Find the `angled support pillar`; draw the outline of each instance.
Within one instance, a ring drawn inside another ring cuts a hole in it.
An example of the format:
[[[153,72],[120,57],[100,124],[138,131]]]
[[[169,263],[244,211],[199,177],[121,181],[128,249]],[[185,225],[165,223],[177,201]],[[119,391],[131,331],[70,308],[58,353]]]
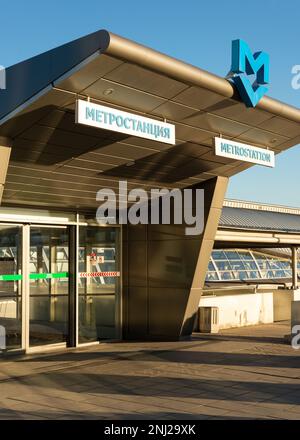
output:
[[[202,234],[189,236],[185,234],[186,225],[169,224],[147,225],[125,225],[122,232],[123,252],[123,338],[130,340],[177,340],[190,336],[192,332],[211,252],[213,247],[228,181],[227,177],[217,177],[192,187],[193,190],[204,189],[204,228]]]
[[[212,179],[204,183],[205,199],[205,205],[204,228],[200,243],[199,254],[195,265],[195,269],[192,284],[183,319],[180,337],[182,338],[190,336],[193,330],[195,319],[203,289],[211,253],[213,249],[215,237],[217,232],[218,226],[222,211],[223,204],[228,184],[228,178],[224,177],[217,177],[216,179]]]

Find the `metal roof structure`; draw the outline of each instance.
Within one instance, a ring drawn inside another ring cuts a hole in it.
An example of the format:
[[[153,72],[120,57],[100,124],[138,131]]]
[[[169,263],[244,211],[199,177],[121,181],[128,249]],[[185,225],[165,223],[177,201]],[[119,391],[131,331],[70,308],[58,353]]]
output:
[[[285,286],[292,284],[292,247],[296,251],[299,259],[300,252],[299,248],[300,240],[300,208],[246,201],[225,199],[215,241],[215,247],[211,255],[206,278],[206,286],[217,283],[219,288],[222,284],[248,284],[263,285],[272,283]],[[298,263],[298,279],[299,277],[300,263]]]
[[[225,207],[224,206],[219,224],[219,228],[244,229],[248,230],[267,231],[276,231],[284,233],[300,233],[300,216],[296,215],[276,212],[252,210],[248,209]]]
[[[263,249],[264,254],[268,252],[284,258],[283,250],[289,249],[289,255],[285,254],[288,259],[291,255],[291,248],[300,247],[300,210],[296,208],[278,205],[264,204],[261,203],[226,199],[223,204],[223,207],[215,239],[215,248],[250,248]]]
[[[291,280],[292,275],[291,258],[286,255],[283,257],[279,255],[272,255],[268,249],[265,253],[261,250],[241,249],[214,249],[211,254],[206,280],[211,281],[236,282],[240,281],[249,282],[279,282]],[[297,268],[300,269],[300,263]]]
[[[230,139],[268,148],[278,153],[300,142],[300,110],[268,97],[263,97],[256,108],[246,108],[230,81],[103,30],[94,33],[10,67],[6,72],[7,90],[0,90],[0,136],[4,145],[13,146],[3,197],[3,205],[34,205],[51,207],[93,209],[97,206],[95,195],[99,188],[117,188],[120,180],[127,180],[129,189],[136,186],[148,190],[153,187],[184,188],[217,176],[228,177],[248,168],[251,164],[213,155],[213,137],[221,135]],[[75,104],[78,97],[156,119],[170,122],[176,125],[176,146],[171,146],[158,142],[75,124]]]

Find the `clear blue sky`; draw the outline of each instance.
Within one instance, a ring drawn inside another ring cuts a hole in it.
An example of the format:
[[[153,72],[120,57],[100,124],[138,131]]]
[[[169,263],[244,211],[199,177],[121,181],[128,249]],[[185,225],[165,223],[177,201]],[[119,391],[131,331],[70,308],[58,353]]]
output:
[[[296,0],[253,0],[245,1],[201,0],[153,0],[149,1],[127,0],[102,1],[56,0],[43,1],[39,0],[13,0],[1,3],[0,47],[0,65],[8,66],[22,60],[99,29],[106,29],[144,44],[222,76],[226,75],[230,66],[231,39],[240,38],[245,39],[253,50],[262,50],[270,53],[270,86],[269,95],[300,108],[300,91],[291,88],[291,67],[300,63],[300,2]],[[231,179],[227,197],[300,206],[300,147],[298,146],[277,157],[277,164],[275,170],[256,166]]]

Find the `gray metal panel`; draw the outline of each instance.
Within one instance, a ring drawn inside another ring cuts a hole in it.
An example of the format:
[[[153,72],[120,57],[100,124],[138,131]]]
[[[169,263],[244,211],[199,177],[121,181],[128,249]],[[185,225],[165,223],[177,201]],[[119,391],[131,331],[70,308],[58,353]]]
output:
[[[274,117],[273,115],[265,111],[261,110],[257,108],[248,108],[242,103],[232,99],[230,100],[224,100],[211,107],[209,111],[214,114],[220,116],[239,122],[247,124],[253,126],[257,126]]]
[[[0,90],[0,118],[9,113],[42,90],[63,74],[70,70],[92,54],[97,51],[106,49],[109,43],[109,34],[105,31],[101,30],[94,33],[78,39],[46,52],[17,64],[6,69],[6,90]]]
[[[205,191],[205,227],[203,235],[191,236],[185,235],[185,225],[150,225],[126,225],[123,229],[123,236],[124,250],[123,255],[124,287],[124,333],[125,339],[151,339],[172,340],[191,335],[195,314],[197,310],[213,243],[208,237],[216,232],[218,216],[216,210],[220,212],[227,180],[221,181],[219,179],[206,182],[201,186]],[[197,284],[197,293],[193,288]],[[197,264],[198,266],[197,272],[194,271]],[[223,184],[223,190],[218,184]],[[201,188],[198,184],[196,188]]]
[[[21,111],[16,115],[0,126],[0,134],[4,136],[8,136],[14,138],[24,131],[26,129],[43,118],[51,112],[56,108],[60,106],[66,105],[70,100],[70,95],[62,91],[57,90],[49,89],[46,94],[41,97],[36,101]],[[1,94],[0,96],[0,107],[1,105]]]
[[[107,55],[103,54],[102,53],[101,57],[97,56],[92,56],[90,61],[86,60],[83,66],[82,66],[74,73],[58,80],[54,82],[54,86],[59,88],[78,93],[80,93],[90,85],[100,78],[120,65],[124,63],[123,62]]]
[[[185,123],[189,125],[216,133],[220,133],[224,136],[236,137],[240,135],[249,129],[249,125],[239,123],[235,121],[205,112],[199,112],[194,116],[185,118]]]
[[[136,109],[137,111],[150,112],[161,104],[165,102],[164,98],[146,93],[120,84],[103,79],[100,79],[85,89],[82,93],[95,99],[104,100],[110,103],[110,104],[119,105],[129,109]],[[113,92],[108,98],[105,94],[108,89],[113,90]]]
[[[292,214],[279,213],[275,212],[263,211],[239,208],[223,207],[222,213],[219,225],[219,228],[246,229],[261,231],[272,231],[292,233],[300,233],[300,216]]]
[[[181,122],[185,122],[185,118],[192,116],[198,113],[198,110],[195,109],[172,101],[167,101],[155,109],[153,110],[153,114],[167,119]]]
[[[112,81],[156,95],[169,99],[177,95],[183,90],[188,88],[188,85],[184,84],[183,83],[140,67],[138,66],[127,63],[123,63],[120,67],[116,68],[112,72],[105,75],[105,78]]]
[[[280,117],[274,117],[272,118],[267,120],[260,124],[260,128],[262,129],[269,130],[280,135],[283,135],[290,138],[291,137],[295,137],[300,135],[300,128],[299,123],[298,123],[284,119]]]
[[[251,144],[255,143],[258,147],[260,144],[263,148],[268,146],[272,149],[276,149],[278,147],[283,143],[288,140],[288,138],[272,132],[263,130],[258,128],[253,128],[238,136],[235,140]]]
[[[169,339],[175,339],[178,333],[178,322],[182,322],[182,312],[186,304],[186,288],[177,288],[165,286],[163,288],[163,295],[162,292],[161,287],[149,287],[149,305],[148,303],[149,311],[149,318],[150,339],[160,339],[164,340]],[[177,305],[170,310],[171,304]]]
[[[9,167],[7,178],[7,182],[18,182],[16,183],[28,182],[34,184],[43,184],[43,182],[51,187],[57,187],[64,188],[65,184],[68,187],[75,185],[81,185],[82,189],[89,187],[97,191],[101,188],[106,187],[118,189],[119,181],[118,179],[106,178],[102,174],[93,176],[90,175],[86,176],[74,173],[72,173],[72,168],[69,173],[63,172],[59,169],[53,172],[49,176],[49,172],[44,170],[33,170],[28,163],[28,168],[21,164],[14,162]],[[150,182],[140,183],[140,187],[149,190],[152,186]],[[136,188],[136,182],[128,182],[128,190]]]
[[[213,138],[220,135],[219,131],[214,132],[207,130],[196,128],[190,125],[184,125],[180,123],[176,124],[176,136],[182,141],[197,143],[207,145],[212,145]]]
[[[220,101],[224,107],[225,103],[226,101],[226,105],[231,105],[231,101],[228,99],[221,98],[219,94],[211,91],[204,88],[194,87],[190,87],[179,94],[173,99],[174,101],[195,108],[193,109],[204,110],[213,108],[217,108],[213,106],[220,106]]]

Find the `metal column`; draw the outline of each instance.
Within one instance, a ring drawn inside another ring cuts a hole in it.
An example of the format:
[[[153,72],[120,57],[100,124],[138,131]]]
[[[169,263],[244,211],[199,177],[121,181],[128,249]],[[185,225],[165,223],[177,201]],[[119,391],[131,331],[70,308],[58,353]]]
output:
[[[67,344],[70,347],[76,347],[78,344],[78,260],[79,238],[79,225],[70,226],[69,243],[69,336]]]
[[[298,270],[297,266],[298,260],[298,256],[297,254],[298,248],[293,246],[292,249],[292,278],[293,288],[294,290],[298,289]]]
[[[29,348],[30,330],[30,282],[29,278],[30,270],[30,226],[26,224],[27,225],[23,225],[22,244],[22,347],[26,352]]]

